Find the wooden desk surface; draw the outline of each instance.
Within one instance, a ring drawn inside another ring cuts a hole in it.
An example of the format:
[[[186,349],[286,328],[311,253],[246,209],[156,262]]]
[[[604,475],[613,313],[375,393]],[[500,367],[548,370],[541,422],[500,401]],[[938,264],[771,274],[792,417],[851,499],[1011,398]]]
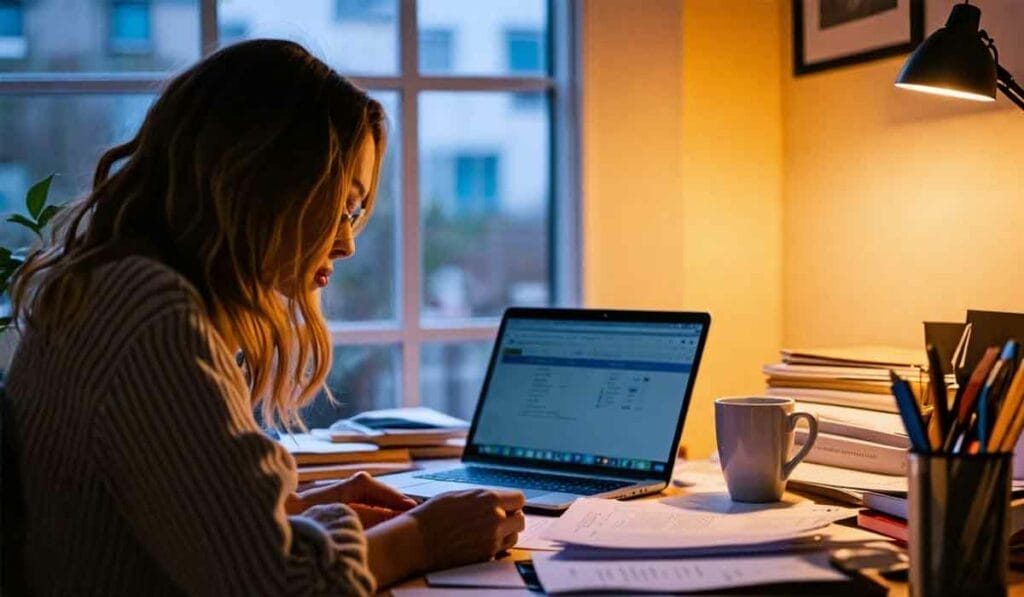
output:
[[[508,596],[537,595],[524,589],[437,588],[428,586],[424,576],[412,578],[390,589],[398,597],[437,597],[447,595],[462,597],[473,595],[503,597]],[[1009,596],[1024,597],[1024,553],[1012,558],[1014,565],[1010,572]],[[905,581],[885,579],[874,572],[863,574],[885,588],[891,596],[900,597],[909,595],[909,584]],[[686,495],[687,489],[670,486],[660,493],[638,499],[657,499],[677,495]],[[513,561],[530,559],[533,552],[527,550],[513,549],[503,557]],[[801,495],[788,492],[783,499],[803,500],[810,499],[821,502],[817,496]],[[430,468],[440,465],[456,465],[457,461],[434,461],[430,463]]]

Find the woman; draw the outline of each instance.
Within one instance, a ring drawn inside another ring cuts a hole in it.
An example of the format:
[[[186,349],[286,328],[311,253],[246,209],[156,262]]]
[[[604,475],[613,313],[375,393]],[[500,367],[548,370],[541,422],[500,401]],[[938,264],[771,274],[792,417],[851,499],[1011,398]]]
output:
[[[294,425],[298,409],[313,397],[329,372],[331,339],[319,307],[317,290],[328,283],[333,261],[354,254],[354,239],[372,214],[385,142],[383,108],[295,43],[259,39],[220,50],[173,80],[150,110],[136,137],[100,158],[91,195],[66,213],[50,247],[32,255],[21,271],[12,293],[23,336],[7,378],[26,515],[27,538],[20,556],[32,592],[44,594],[211,594],[368,593],[420,571],[485,559],[513,545],[524,523],[522,494],[484,491],[449,494],[419,505],[366,476],[298,495],[294,460],[255,425],[252,407],[259,406],[265,420]],[[241,349],[247,370],[240,370],[234,356]]]

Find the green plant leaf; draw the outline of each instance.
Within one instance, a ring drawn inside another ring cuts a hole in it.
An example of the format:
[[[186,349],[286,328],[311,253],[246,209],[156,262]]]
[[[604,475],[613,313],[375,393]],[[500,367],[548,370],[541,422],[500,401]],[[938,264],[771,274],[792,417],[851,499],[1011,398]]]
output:
[[[52,205],[47,205],[37,218],[37,224],[40,230],[46,227],[52,218],[62,210],[62,206]]]
[[[31,230],[38,235],[40,234],[40,230],[36,223],[33,221],[20,214],[13,214],[8,216],[7,221],[18,224]]]
[[[26,196],[26,207],[28,211],[33,218],[38,219],[45,205],[51,183],[54,175],[52,174],[38,182],[30,188]]]

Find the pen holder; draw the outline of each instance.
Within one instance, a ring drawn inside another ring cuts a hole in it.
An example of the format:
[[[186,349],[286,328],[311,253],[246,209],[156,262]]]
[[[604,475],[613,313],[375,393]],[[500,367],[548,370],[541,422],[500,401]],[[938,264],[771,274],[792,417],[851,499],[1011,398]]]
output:
[[[970,455],[910,453],[909,458],[909,521],[910,589],[912,596],[924,597],[964,595],[1005,595],[1007,591],[1008,545],[1008,511],[1010,499],[1012,468],[1012,453]]]

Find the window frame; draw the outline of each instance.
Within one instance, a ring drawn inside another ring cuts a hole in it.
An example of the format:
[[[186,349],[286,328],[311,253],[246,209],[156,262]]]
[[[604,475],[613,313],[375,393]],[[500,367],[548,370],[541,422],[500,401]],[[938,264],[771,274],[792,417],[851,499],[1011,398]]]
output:
[[[435,342],[492,341],[499,323],[497,318],[435,321],[421,320],[422,244],[420,227],[418,97],[424,91],[542,92],[550,97],[551,181],[548,221],[549,259],[548,267],[553,306],[578,306],[581,301],[581,259],[579,126],[580,104],[580,54],[579,25],[583,0],[547,0],[549,15],[547,47],[550,74],[543,76],[471,76],[421,74],[419,70],[419,50],[416,0],[397,0],[399,25],[399,68],[396,75],[364,76],[353,73],[341,73],[368,91],[397,91],[401,113],[399,170],[401,178],[398,216],[396,302],[398,309],[395,320],[352,322],[330,321],[332,340],[335,345],[394,345],[400,349],[400,406],[420,405],[421,347]],[[111,94],[154,93],[168,77],[168,72],[0,72],[0,95],[21,94]],[[197,0],[200,35],[200,57],[218,49],[218,0]]]

